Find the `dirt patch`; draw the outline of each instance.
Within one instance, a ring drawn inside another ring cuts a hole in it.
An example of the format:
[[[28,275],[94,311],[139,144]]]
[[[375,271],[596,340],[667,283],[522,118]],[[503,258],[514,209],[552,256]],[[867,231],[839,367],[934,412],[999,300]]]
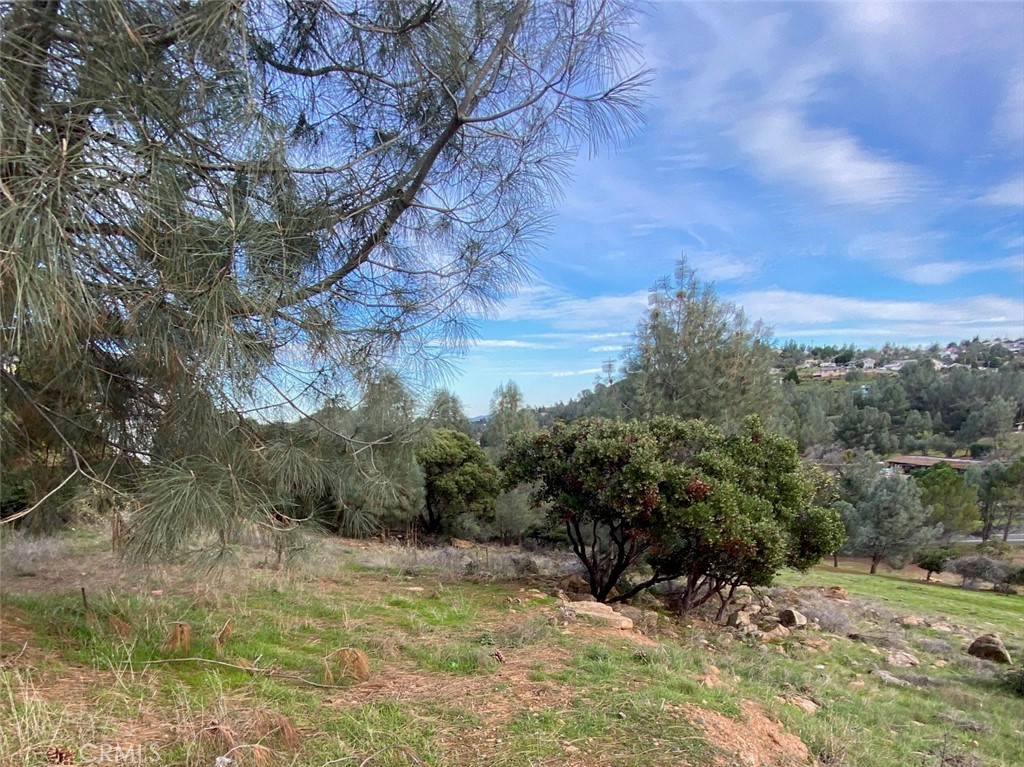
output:
[[[703,732],[708,741],[719,748],[736,756],[744,767],[787,767],[811,764],[811,756],[807,747],[798,736],[785,732],[781,723],[769,717],[759,705],[751,701],[741,701],[740,706],[744,718],[741,722],[719,713],[689,705],[678,707],[689,722]],[[714,764],[723,767],[738,763],[721,755],[715,759]]]

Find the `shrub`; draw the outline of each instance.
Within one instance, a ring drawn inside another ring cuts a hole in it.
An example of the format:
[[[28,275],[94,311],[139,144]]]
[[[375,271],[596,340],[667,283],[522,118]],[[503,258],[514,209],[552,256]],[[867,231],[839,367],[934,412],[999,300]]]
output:
[[[800,610],[810,622],[817,624],[824,631],[843,636],[849,634],[854,627],[850,614],[842,605],[833,600],[823,598],[811,601],[804,601],[800,606]]]
[[[936,573],[940,573],[944,571],[949,561],[955,556],[955,552],[948,548],[929,547],[921,550],[914,556],[914,563],[927,572],[926,580],[931,580],[931,576]]]
[[[999,560],[982,554],[975,554],[954,559],[947,563],[947,570],[962,577],[961,587],[973,588],[980,582],[986,581],[994,583],[999,583],[1003,581],[1006,575],[1006,565]]]
[[[1010,692],[1016,695],[1024,697],[1024,668],[1019,668],[1007,672],[1003,674],[1000,680],[1002,686]]]

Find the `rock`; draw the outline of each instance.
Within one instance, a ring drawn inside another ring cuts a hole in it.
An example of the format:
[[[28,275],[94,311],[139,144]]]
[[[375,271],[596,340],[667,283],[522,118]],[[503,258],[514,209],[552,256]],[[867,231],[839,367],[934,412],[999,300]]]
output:
[[[947,622],[943,621],[939,621],[930,624],[930,628],[940,632],[947,633],[952,633],[956,630],[952,625]]]
[[[734,628],[747,628],[752,626],[751,614],[745,611],[740,610],[730,614],[727,620],[727,626]]]
[[[814,714],[821,706],[815,701],[807,697],[801,696],[793,696],[786,699],[786,703],[794,706],[802,710],[808,714]]]
[[[931,664],[937,668],[943,668],[947,666],[948,662],[943,659],[937,659]]]
[[[967,653],[972,656],[998,663],[1007,664],[1012,664],[1012,661],[1006,648],[1001,639],[995,634],[987,634],[977,637],[968,648]]]
[[[633,628],[633,621],[629,618],[616,612],[608,605],[595,602],[574,602],[571,609],[577,617],[586,617],[603,623],[611,627],[623,630],[629,630]]]
[[[648,591],[644,591],[630,599],[631,605],[642,608],[653,609],[663,609],[666,605],[657,597]]]
[[[659,620],[659,614],[652,610],[647,610],[627,605],[623,605],[617,604],[612,608],[618,613],[628,618],[633,621],[635,627],[646,633],[656,628]]]
[[[837,586],[831,586],[820,590],[824,597],[845,601],[848,600],[848,592],[843,587]]]
[[[893,650],[888,653],[886,660],[888,664],[897,667],[915,667],[920,665],[920,661],[914,656],[906,652],[897,650]]]
[[[907,681],[895,676],[889,672],[881,669],[876,669],[871,672],[871,674],[878,677],[882,682],[890,685],[902,687],[911,687],[912,685]]]
[[[696,680],[702,684],[706,687],[713,688],[722,687],[724,684],[719,676],[720,671],[716,666],[712,665],[705,670],[705,674],[696,676]]]
[[[589,593],[589,586],[586,580],[577,574],[572,574],[561,578],[557,585],[560,589],[568,593]]]
[[[786,637],[790,635],[790,630],[781,624],[777,624],[772,628],[768,630],[763,630],[760,639],[767,642]]]
[[[465,550],[474,548],[475,544],[469,541],[456,538],[452,538],[451,544],[454,548],[459,549]]]
[[[825,639],[817,637],[805,637],[803,640],[803,645],[809,650],[813,652],[828,652],[830,649],[830,643]]]
[[[572,593],[569,595],[571,602],[597,602],[596,598],[590,593]]]
[[[807,626],[807,618],[801,613],[794,609],[788,608],[780,611],[779,616],[780,623],[784,626],[790,628]]]
[[[925,621],[917,615],[909,615],[901,618],[900,621],[901,625],[908,627],[918,627],[926,625]]]

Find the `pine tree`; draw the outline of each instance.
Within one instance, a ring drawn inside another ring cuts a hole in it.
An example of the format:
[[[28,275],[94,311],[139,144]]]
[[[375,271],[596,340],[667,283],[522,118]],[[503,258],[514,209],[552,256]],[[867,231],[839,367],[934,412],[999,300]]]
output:
[[[759,322],[750,323],[740,308],[719,298],[712,284],[701,282],[685,260],[680,260],[674,280],[661,280],[649,294],[649,310],[637,329],[635,341],[627,352],[625,368],[635,400],[630,406],[636,415],[674,415],[681,418],[702,418],[720,424],[737,425],[747,414],[769,415],[774,405],[777,389],[773,373],[769,330]]]
[[[135,509],[136,538],[147,552],[184,542],[166,522],[181,510],[191,531],[267,525],[284,499],[272,491],[289,483],[251,480],[265,465],[261,422],[298,419],[390,364],[415,372],[443,361],[465,336],[467,314],[501,298],[523,278],[523,258],[577,147],[619,139],[635,126],[642,75],[627,72],[633,50],[624,33],[632,10],[620,2],[498,2],[411,0],[358,4],[280,0],[40,0],[7,4],[0,13],[0,414],[3,469],[31,465],[37,474],[27,515],[88,482]]]
[[[943,530],[941,524],[930,524],[931,509],[921,503],[921,491],[912,479],[898,474],[887,475],[883,474],[875,479],[865,497],[848,508],[848,513],[852,512],[852,523],[847,530],[849,537],[845,548],[856,556],[865,556],[871,559],[871,574],[875,574],[880,563],[885,559],[892,567],[903,568],[918,550],[936,540]]]

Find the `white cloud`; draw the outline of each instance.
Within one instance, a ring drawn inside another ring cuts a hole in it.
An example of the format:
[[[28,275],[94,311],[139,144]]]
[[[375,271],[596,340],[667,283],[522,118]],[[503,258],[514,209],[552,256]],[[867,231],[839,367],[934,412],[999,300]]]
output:
[[[998,336],[1019,336],[1024,326],[1024,301],[997,296],[983,295],[940,301],[899,301],[879,299],[867,299],[775,289],[741,293],[733,298],[752,317],[761,317],[774,324],[776,337],[843,337],[853,341],[863,338],[883,337],[894,340],[959,338],[965,335]]]
[[[616,353],[621,351],[625,347],[622,345],[600,345],[588,348],[588,352],[599,353]]]
[[[993,122],[993,131],[996,137],[1014,144],[1024,144],[1024,67],[1018,66],[1009,83],[1006,97],[996,113]]]
[[[613,294],[599,295],[588,298],[577,297],[550,285],[538,284],[524,290],[517,296],[505,302],[494,317],[498,321],[536,321],[548,323],[553,329],[587,331],[592,331],[633,326],[647,306],[648,291],[644,290],[618,295]]]
[[[603,372],[601,367],[570,371],[554,371],[546,374],[554,378],[574,377],[575,376],[592,375]]]
[[[921,185],[918,179],[919,173],[909,165],[875,156],[853,137],[837,129],[811,129],[796,111],[788,109],[776,109],[753,115],[737,127],[736,132],[743,151],[751,156],[762,175],[773,180],[799,184],[822,194],[830,203],[866,206],[885,205],[908,200],[915,196]]]
[[[919,263],[906,266],[899,273],[900,277],[909,282],[922,285],[938,285],[947,284],[967,275],[989,271],[1016,271],[1020,273],[1024,268],[1024,256],[1018,255],[986,261],[968,261],[960,260]]]
[[[479,348],[518,349],[540,349],[551,348],[550,345],[536,342],[529,342],[518,340],[488,339],[479,339],[472,342],[473,345]]]
[[[1009,180],[993,188],[981,198],[981,201],[992,205],[1013,207],[1020,208],[1024,207],[1024,176]]]
[[[697,276],[703,281],[738,280],[751,277],[759,273],[761,266],[759,259],[745,259],[730,253],[704,252],[691,253],[686,252],[686,259],[689,265],[697,271]]]

